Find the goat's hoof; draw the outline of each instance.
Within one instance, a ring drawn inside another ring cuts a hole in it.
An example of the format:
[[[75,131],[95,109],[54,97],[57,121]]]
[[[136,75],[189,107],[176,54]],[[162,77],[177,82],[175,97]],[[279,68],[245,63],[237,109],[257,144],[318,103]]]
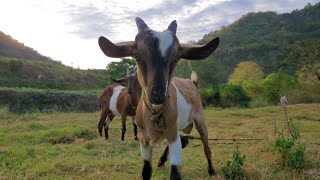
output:
[[[135,137],[135,140],[138,141],[139,140],[138,137]]]
[[[161,158],[158,163],[157,167],[161,167],[164,166],[164,165],[167,160],[168,159],[163,159]]]
[[[179,172],[177,167],[175,166],[171,166],[170,179],[171,180],[182,180],[182,178],[180,172]]]
[[[214,169],[212,168],[213,169],[209,169],[208,172],[210,175],[210,176],[214,176],[216,173]]]
[[[102,129],[98,128],[99,135],[102,137]]]

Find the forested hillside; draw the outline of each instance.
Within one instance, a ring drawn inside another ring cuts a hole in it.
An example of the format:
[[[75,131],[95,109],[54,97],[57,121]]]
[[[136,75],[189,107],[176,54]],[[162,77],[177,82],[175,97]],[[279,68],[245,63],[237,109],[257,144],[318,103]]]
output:
[[[218,30],[205,35],[202,39],[198,41],[198,44],[204,44],[218,36],[220,37],[220,44],[217,50],[206,60],[201,62],[195,62],[189,63],[185,61],[180,62],[177,69],[177,75],[188,77],[190,73],[191,68],[199,72],[200,80],[202,80],[202,85],[209,85],[227,82],[228,78],[233,71],[237,64],[243,61],[253,61],[257,63],[267,75],[280,69],[293,75],[297,70],[302,68],[309,63],[307,59],[314,53],[319,51],[320,47],[320,3],[313,5],[307,4],[304,9],[294,11],[290,13],[280,14],[273,12],[268,12],[248,13],[233,23]]]
[[[70,67],[51,61],[41,61],[25,60],[21,60],[14,58],[10,58],[0,57],[0,87],[24,87],[46,89],[76,90],[91,89],[99,89],[103,88],[108,84],[108,80],[106,80],[106,70],[83,70],[77,69]]]
[[[106,70],[82,70],[63,65],[60,61],[55,61],[50,58],[40,54],[32,48],[28,47],[16,40],[0,31],[0,87],[26,87],[30,88],[53,89],[71,90],[94,89],[100,89],[105,87],[111,80],[106,78]]]

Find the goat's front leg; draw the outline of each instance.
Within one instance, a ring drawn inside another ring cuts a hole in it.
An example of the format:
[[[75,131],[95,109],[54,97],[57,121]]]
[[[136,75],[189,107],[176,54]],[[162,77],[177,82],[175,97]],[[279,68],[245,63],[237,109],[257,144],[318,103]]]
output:
[[[137,133],[137,127],[136,123],[135,116],[132,116],[132,120],[134,131],[135,140],[138,140]]]
[[[142,175],[142,176],[144,180],[148,180],[151,179],[152,173],[152,166],[151,162],[152,156],[152,146],[150,145],[150,141],[146,141],[145,138],[141,137],[140,145],[141,155],[142,158],[144,162],[143,166]]]
[[[160,158],[160,159],[158,163],[158,167],[164,166],[165,162],[167,161],[167,159],[169,152],[169,147],[167,146],[164,152]],[[182,148],[185,148],[189,143],[189,141],[187,137],[185,136],[180,135],[181,142],[182,146]]]
[[[126,132],[126,114],[124,114],[124,116],[123,114],[121,118],[122,120],[122,133],[121,140],[124,141],[124,137]]]
[[[181,154],[182,146],[180,137],[177,132],[177,137],[174,141],[169,144],[169,151],[170,161],[171,169],[170,176],[170,180],[178,180],[182,179],[181,176],[181,175],[178,169],[181,165]]]

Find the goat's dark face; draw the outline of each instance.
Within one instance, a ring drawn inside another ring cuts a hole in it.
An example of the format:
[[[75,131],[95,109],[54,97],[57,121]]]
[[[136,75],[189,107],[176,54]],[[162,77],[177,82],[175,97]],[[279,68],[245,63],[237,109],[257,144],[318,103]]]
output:
[[[125,82],[126,85],[128,90],[128,94],[130,95],[134,93],[136,91],[137,91],[138,82],[137,75],[138,74],[134,73],[132,74],[128,74],[124,77],[119,79],[112,79],[113,81],[117,83],[121,83]]]
[[[172,31],[168,30],[161,32],[156,32],[150,29],[146,29],[139,32],[135,40],[136,44],[135,50],[133,54],[136,60],[139,83],[152,104],[158,105],[163,103],[168,95],[168,86],[174,69],[180,57],[179,50],[179,42],[175,35]]]
[[[180,44],[176,36],[176,32],[177,26],[176,21],[171,22],[166,31],[160,32],[152,31],[141,18],[136,18],[136,23],[139,31],[134,41],[125,42],[114,44],[104,37],[99,37],[99,44],[102,51],[109,57],[121,57],[132,56],[136,59],[138,79],[143,91],[152,104],[159,105],[163,103],[168,95],[168,87],[174,70],[177,63],[180,58],[192,60],[198,60],[203,59],[210,55],[217,47],[219,43],[219,38],[216,38],[204,46]]]

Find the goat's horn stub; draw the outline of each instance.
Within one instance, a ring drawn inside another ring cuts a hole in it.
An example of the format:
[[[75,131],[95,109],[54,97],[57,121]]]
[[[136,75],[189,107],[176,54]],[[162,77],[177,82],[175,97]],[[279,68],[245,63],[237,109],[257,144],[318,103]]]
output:
[[[140,32],[146,29],[148,29],[148,26],[147,25],[141,18],[137,17],[136,17],[135,21],[136,19],[136,24],[138,28],[139,33]]]
[[[168,27],[168,31],[169,29],[175,36],[177,28],[177,23],[175,19],[174,21],[172,21]]]

